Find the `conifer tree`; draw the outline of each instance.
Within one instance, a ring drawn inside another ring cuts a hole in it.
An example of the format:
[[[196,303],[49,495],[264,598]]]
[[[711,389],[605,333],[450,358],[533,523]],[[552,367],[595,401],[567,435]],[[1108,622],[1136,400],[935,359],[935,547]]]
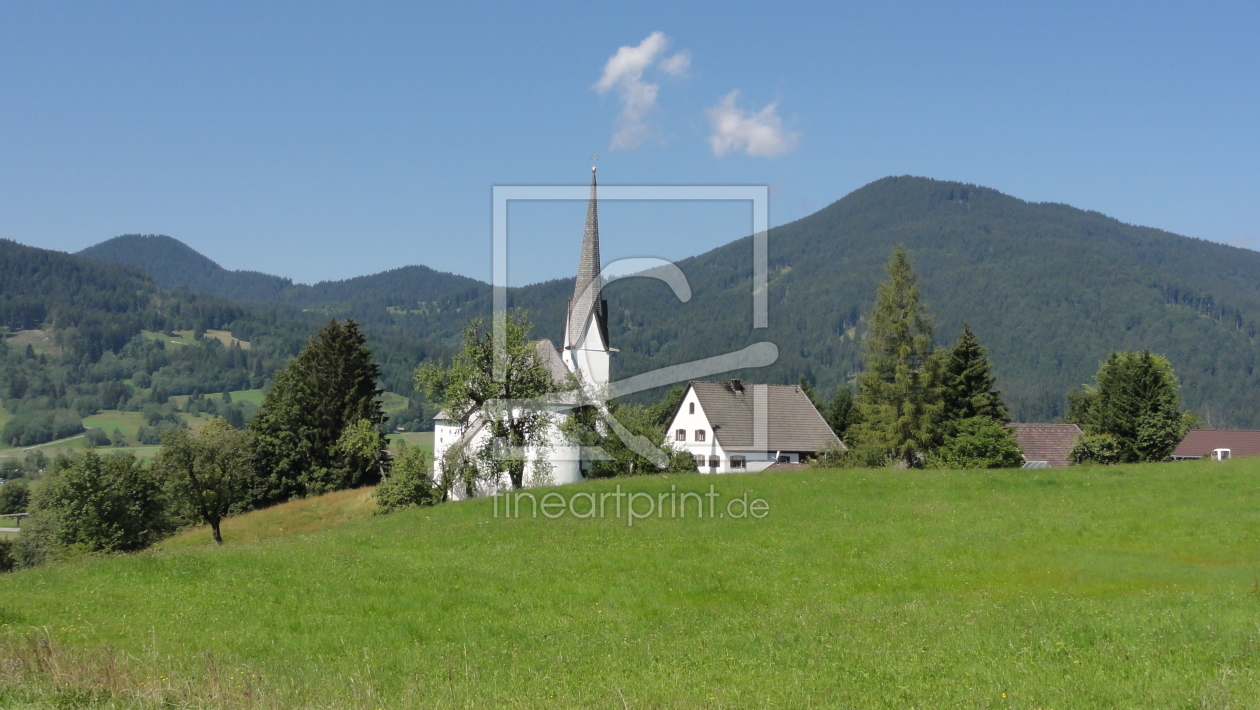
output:
[[[948,352],[943,367],[943,385],[942,392],[944,408],[943,421],[953,422],[974,417],[984,417],[996,420],[1004,424],[1010,421],[1009,413],[1001,397],[1001,392],[993,388],[996,379],[992,374],[986,350],[979,342],[968,323],[964,323],[963,330],[956,343]]]
[[[357,325],[352,319],[343,323],[333,320],[316,334],[300,354],[279,372],[250,428],[256,435],[256,469],[259,473],[250,499],[254,506],[268,505],[294,498],[375,483],[380,477],[379,461],[344,451],[339,445],[345,431],[365,420],[378,429],[386,420],[379,398],[383,391],[377,385],[380,373]],[[378,451],[385,447],[385,437],[377,432]]]
[[[870,331],[863,344],[865,369],[859,378],[859,409],[863,422],[856,427],[854,452],[861,462],[869,464],[903,462],[908,466],[923,466],[926,454],[939,442],[938,423],[943,409],[939,384],[941,364],[933,349],[933,325],[924,305],[920,302],[918,284],[908,255],[904,247],[897,247],[887,265],[888,279],[880,285],[870,319]]]
[[[841,383],[834,398],[823,414],[826,421],[836,435],[843,441],[847,440],[850,429],[861,420],[857,402],[850,387],[845,383]]]
[[[1179,385],[1171,363],[1163,356],[1144,351],[1112,353],[1101,365],[1095,377],[1097,387],[1087,387],[1084,392],[1070,393],[1068,421],[1080,425],[1087,435],[1077,446],[1082,450],[1099,446],[1098,438],[1110,439],[1114,450],[1114,461],[1074,450],[1073,460],[1084,461],[1129,463],[1165,460],[1185,435],[1192,417],[1180,412]]]

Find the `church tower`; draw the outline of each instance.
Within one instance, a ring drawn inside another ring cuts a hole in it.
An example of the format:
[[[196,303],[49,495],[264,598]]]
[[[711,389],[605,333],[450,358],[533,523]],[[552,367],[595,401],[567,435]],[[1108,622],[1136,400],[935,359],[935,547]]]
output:
[[[563,347],[563,361],[570,372],[579,372],[585,384],[603,388],[609,381],[609,365],[611,349],[609,345],[606,302],[602,297],[602,286],[596,190],[596,169],[593,165],[587,215],[573,298],[569,301]]]

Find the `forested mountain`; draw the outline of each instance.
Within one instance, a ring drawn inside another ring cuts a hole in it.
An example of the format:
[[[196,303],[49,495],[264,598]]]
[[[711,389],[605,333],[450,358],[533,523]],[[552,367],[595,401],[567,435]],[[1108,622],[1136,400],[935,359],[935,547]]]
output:
[[[383,318],[370,316],[376,309],[409,304],[432,304],[437,307],[453,309],[479,294],[485,284],[469,278],[437,271],[424,266],[407,266],[377,274],[340,281],[321,282],[314,285],[294,284],[291,279],[250,271],[230,271],[174,238],[162,235],[122,235],[83,250],[78,255],[97,260],[140,267],[158,285],[171,290],[186,289],[190,292],[220,297],[243,303],[283,303],[306,307],[314,305],[340,306],[342,310],[354,308],[363,316],[380,322]]]
[[[108,409],[140,411],[147,405],[163,405],[170,396],[214,393],[263,387],[329,318],[323,311],[307,312],[290,304],[237,304],[221,298],[160,288],[141,269],[0,241],[0,386],[0,397],[12,419],[5,427],[4,443],[18,445],[37,443],[79,428],[78,419]],[[412,394],[412,372],[420,361],[445,354],[446,349],[398,328],[366,328],[375,356],[382,369],[384,387],[404,395]],[[230,331],[229,345],[201,334],[211,331]]]
[[[869,309],[893,245],[908,247],[931,311],[937,316],[939,343],[952,342],[966,319],[987,347],[1015,419],[1041,422],[1062,415],[1066,390],[1088,380],[1112,350],[1149,348],[1170,357],[1182,381],[1184,400],[1217,426],[1260,426],[1256,336],[1260,319],[1260,253],[1125,224],[1100,214],[1057,204],[1029,203],[985,187],[913,177],[880,179],[812,215],[770,231],[769,329],[751,330],[751,240],[746,238],[678,263],[691,282],[693,299],[681,305],[660,282],[630,279],[607,287],[616,378],[730,351],[764,339],[779,345],[780,361],[767,369],[742,374],[753,381],[794,382],[803,373],[824,393],[854,378],[859,368],[863,316]],[[489,313],[489,285],[415,266],[382,274],[309,287],[290,286],[281,299],[429,338],[453,339],[470,316]],[[510,302],[529,311],[539,335],[559,340],[572,280],[558,280],[511,290]],[[578,251],[580,228],[575,224],[573,250]]]

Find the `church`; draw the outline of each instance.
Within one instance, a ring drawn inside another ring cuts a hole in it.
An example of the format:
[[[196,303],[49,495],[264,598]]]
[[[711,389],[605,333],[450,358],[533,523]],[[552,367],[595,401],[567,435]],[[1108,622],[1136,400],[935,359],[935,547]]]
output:
[[[609,383],[611,349],[608,336],[607,303],[603,298],[599,238],[596,168],[592,167],[589,200],[573,298],[568,301],[564,338],[559,348],[548,338],[535,343],[538,359],[546,366],[557,384],[568,382],[571,375],[576,375],[590,391],[602,392]],[[585,465],[583,448],[571,442],[559,429],[568,407],[563,403],[557,403],[554,419],[547,432],[547,445],[526,452],[524,486],[559,485],[583,480]],[[443,410],[435,418],[434,456],[438,467],[453,446],[475,451],[487,442],[490,434],[485,422],[475,416],[465,428]],[[493,494],[502,482],[488,481],[479,488],[476,495]]]
[[[692,454],[701,473],[725,473],[764,470],[772,466],[798,465],[822,451],[843,446],[806,394],[794,385],[744,385],[739,379],[724,383],[691,381],[667,431],[666,446]],[[546,338],[535,343],[537,360],[545,365],[556,384],[570,383],[575,375],[588,393],[605,392],[610,380],[611,347],[608,326],[608,309],[602,293],[596,173],[592,166],[589,199],[574,291],[567,307],[564,338],[559,347]],[[525,463],[524,486],[559,485],[583,481],[590,459],[601,452],[574,444],[559,428],[573,404],[574,396],[560,396],[552,402],[553,419],[547,429],[546,444],[524,451]],[[435,418],[434,455],[440,468],[451,449],[478,450],[491,440],[487,422],[475,414],[466,427],[443,410]],[[492,495],[507,483],[485,475],[473,495]],[[455,498],[466,497],[467,491],[452,491]]]

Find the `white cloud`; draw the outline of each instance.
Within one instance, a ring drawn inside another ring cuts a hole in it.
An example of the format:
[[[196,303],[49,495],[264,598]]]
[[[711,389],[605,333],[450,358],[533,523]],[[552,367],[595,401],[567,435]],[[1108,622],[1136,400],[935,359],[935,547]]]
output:
[[[661,61],[658,65],[661,70],[670,75],[676,77],[681,77],[686,75],[691,63],[691,57],[689,52],[685,51],[681,51]]]
[[[653,130],[647,119],[657,107],[659,85],[644,80],[644,72],[654,66],[669,44],[665,33],[658,31],[652,33],[637,46],[622,46],[606,63],[601,78],[593,87],[600,95],[616,89],[623,107],[616,121],[611,148],[635,149],[653,134]],[[657,68],[673,76],[682,76],[690,65],[690,54],[684,51],[662,60]]]
[[[736,90],[726,95],[718,104],[707,111],[713,132],[708,139],[714,154],[720,158],[733,151],[743,151],[752,156],[765,157],[775,157],[795,148],[800,134],[784,131],[781,119],[776,113],[777,102],[771,103],[753,115],[735,105],[740,92]]]

